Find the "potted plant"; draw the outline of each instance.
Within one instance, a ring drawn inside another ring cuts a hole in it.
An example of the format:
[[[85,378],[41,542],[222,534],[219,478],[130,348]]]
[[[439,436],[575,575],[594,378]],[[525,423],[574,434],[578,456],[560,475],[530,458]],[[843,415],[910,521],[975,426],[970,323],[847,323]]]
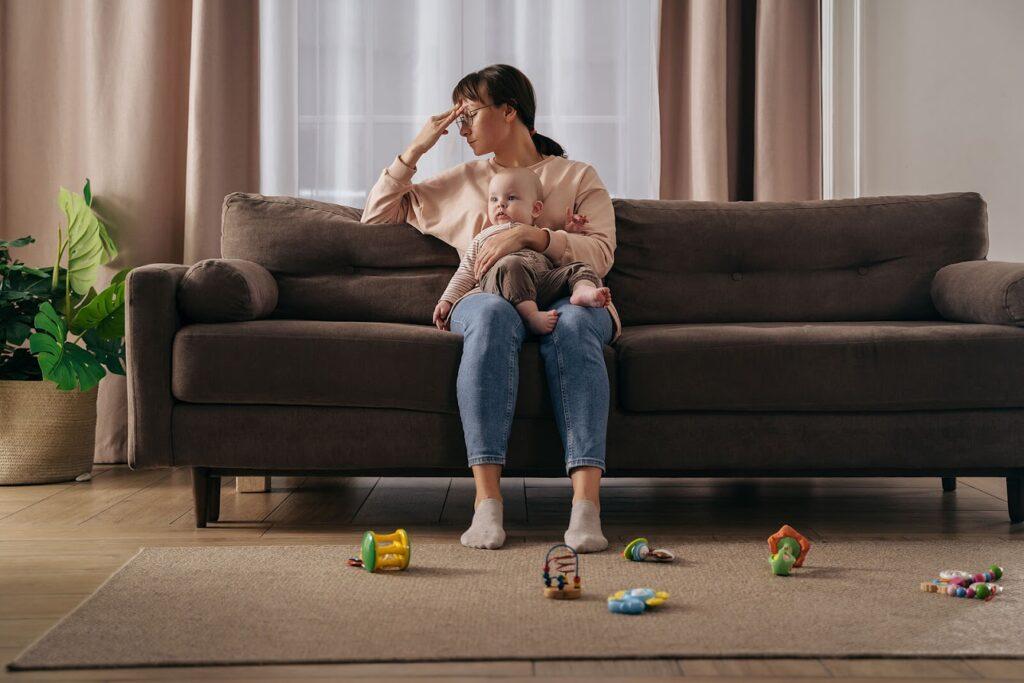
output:
[[[102,222],[93,211],[90,184],[87,178],[81,195],[60,187],[58,203],[67,220],[66,231],[58,224],[58,251],[53,267],[33,268],[13,258],[9,250],[35,242],[31,236],[0,242],[0,401],[5,413],[0,438],[0,484],[42,483],[87,478],[92,468],[95,437],[97,385],[107,371],[124,375],[124,280],[129,268],[118,272],[101,293],[93,288],[99,266],[112,260],[118,253]]]

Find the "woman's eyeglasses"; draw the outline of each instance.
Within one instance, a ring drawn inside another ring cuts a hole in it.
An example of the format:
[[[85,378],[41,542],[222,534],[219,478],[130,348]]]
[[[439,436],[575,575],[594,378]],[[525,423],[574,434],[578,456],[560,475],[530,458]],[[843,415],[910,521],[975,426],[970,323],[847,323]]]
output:
[[[471,124],[476,115],[473,113],[481,109],[495,105],[484,105],[484,106],[474,109],[456,119],[459,130],[460,130],[466,126]]]

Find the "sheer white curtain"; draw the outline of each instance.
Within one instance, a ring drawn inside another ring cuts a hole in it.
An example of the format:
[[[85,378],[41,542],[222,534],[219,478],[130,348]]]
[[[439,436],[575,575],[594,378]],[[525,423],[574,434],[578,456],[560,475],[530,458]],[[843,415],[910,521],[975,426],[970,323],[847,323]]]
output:
[[[360,207],[379,174],[411,141],[429,116],[450,108],[452,87],[465,75],[495,62],[518,67],[534,84],[538,105],[535,129],[562,144],[569,158],[593,164],[613,197],[658,198],[659,134],[656,67],[660,0],[260,0],[261,103],[261,192],[299,196]],[[419,162],[416,182],[475,157],[454,126]]]

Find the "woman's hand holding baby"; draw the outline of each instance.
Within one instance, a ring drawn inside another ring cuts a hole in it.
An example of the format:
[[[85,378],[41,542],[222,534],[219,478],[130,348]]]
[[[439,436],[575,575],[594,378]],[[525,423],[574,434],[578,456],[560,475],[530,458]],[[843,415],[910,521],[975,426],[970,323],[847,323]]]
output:
[[[433,315],[433,322],[438,328],[440,331],[446,329],[445,322],[446,318],[452,307],[452,303],[447,301],[439,301],[434,310]]]
[[[474,277],[479,282],[491,267],[499,260],[509,254],[525,247],[523,233],[526,228],[536,229],[532,226],[519,225],[513,228],[495,234],[483,241],[477,254],[474,266]]]

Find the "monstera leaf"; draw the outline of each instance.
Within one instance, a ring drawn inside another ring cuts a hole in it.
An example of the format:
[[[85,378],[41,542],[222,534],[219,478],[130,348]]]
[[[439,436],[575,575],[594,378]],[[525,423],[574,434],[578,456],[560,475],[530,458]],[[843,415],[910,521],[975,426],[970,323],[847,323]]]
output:
[[[113,374],[126,375],[122,360],[125,354],[125,344],[123,338],[102,338],[94,328],[84,332],[83,338],[89,351]]]
[[[83,305],[77,310],[70,328],[78,333],[94,329],[101,338],[110,339],[120,338],[124,336],[124,280],[130,269],[124,269],[116,274],[108,287],[98,294],[90,289],[91,296],[87,296],[83,301]]]
[[[58,204],[67,216],[68,228],[66,245],[68,250],[68,276],[71,289],[79,295],[85,295],[95,280],[98,267],[112,260],[117,254],[117,250],[106,229],[92,210],[91,205],[91,191],[87,180],[84,190],[86,197],[70,192],[62,186],[59,191]]]
[[[54,382],[63,390],[73,390],[77,384],[82,391],[87,391],[96,385],[105,374],[103,367],[92,354],[76,344],[66,341],[67,333],[67,326],[49,302],[43,302],[34,321],[36,329],[43,330],[30,335],[29,346],[32,353],[36,355],[44,378]]]

